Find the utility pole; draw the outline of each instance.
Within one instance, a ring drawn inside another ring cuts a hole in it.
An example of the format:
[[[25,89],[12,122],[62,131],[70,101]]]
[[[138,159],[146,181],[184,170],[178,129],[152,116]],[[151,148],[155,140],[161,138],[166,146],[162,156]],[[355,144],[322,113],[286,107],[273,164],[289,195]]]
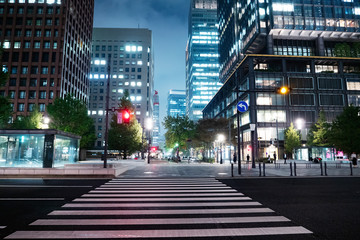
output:
[[[107,65],[107,70],[108,76],[107,80],[106,99],[106,106],[105,129],[105,138],[104,155],[104,159],[103,157],[104,163],[104,168],[107,168],[107,161],[108,143],[108,115],[109,111],[110,85],[110,75],[111,77],[110,71],[111,55],[109,55]]]

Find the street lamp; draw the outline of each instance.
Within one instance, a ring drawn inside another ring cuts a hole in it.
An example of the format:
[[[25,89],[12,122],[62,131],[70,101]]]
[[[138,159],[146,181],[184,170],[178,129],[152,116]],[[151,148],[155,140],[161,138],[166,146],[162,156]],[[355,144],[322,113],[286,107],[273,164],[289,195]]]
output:
[[[301,118],[297,119],[296,118],[295,124],[297,129],[301,131],[301,130],[304,126],[305,122],[304,119],[299,119]]]
[[[218,134],[217,139],[217,140],[220,144],[220,164],[224,163],[223,162],[222,153],[222,144],[225,140],[225,136],[222,134]]]
[[[43,129],[48,129],[49,128],[50,118],[48,117],[43,117],[41,127]]]
[[[152,130],[153,126],[153,120],[151,118],[147,118],[146,120],[145,118],[145,127],[148,131],[148,156],[147,163],[150,164],[150,156],[151,140],[150,131]]]

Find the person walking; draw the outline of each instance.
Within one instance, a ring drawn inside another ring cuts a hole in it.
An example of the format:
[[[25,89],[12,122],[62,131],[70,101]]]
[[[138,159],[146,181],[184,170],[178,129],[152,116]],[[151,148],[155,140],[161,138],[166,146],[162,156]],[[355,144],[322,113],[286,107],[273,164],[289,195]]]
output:
[[[247,159],[246,163],[248,164],[250,160],[250,157],[248,153],[246,159]]]
[[[285,165],[286,164],[287,156],[285,152],[283,156],[284,160]]]
[[[233,157],[233,161],[236,165],[237,159],[236,152],[234,152]]]
[[[275,151],[273,155],[274,159],[274,164],[276,164],[276,161],[277,159],[276,160],[277,156]]]
[[[351,155],[351,157],[352,163],[354,167],[357,167],[357,156],[355,152],[354,151]]]

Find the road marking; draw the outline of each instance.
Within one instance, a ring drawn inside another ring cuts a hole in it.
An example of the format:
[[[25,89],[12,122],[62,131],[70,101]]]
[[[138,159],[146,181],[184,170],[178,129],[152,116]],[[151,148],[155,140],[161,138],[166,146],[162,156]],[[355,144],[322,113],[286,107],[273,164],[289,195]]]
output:
[[[190,183],[186,184],[182,183],[176,183],[172,184],[164,183],[163,184],[159,183],[145,183],[140,185],[144,186],[148,186],[146,185],[155,186],[175,186],[173,187],[180,186],[189,186],[206,187],[210,185],[213,186],[228,186],[226,185],[221,183],[207,184],[206,183],[202,184],[196,184]],[[107,186],[113,185],[126,186],[131,185],[131,186],[135,184],[133,183],[105,183],[105,184],[101,186],[104,186],[109,185]]]
[[[175,197],[173,196],[182,197],[203,197],[222,196],[243,196],[243,194],[241,193],[236,192],[232,193],[179,193],[175,195],[173,194],[168,194],[164,193],[158,194],[152,194],[154,193],[143,195],[145,194],[109,194],[111,193],[105,194],[83,194],[82,197]],[[100,190],[95,192],[100,193]]]
[[[195,192],[193,193],[203,192],[207,192],[211,193],[218,192],[236,192],[236,190],[234,189],[225,189],[221,190],[216,189],[212,190],[168,190],[165,192],[170,193],[188,193]],[[157,190],[153,190],[149,189],[151,190],[123,190],[111,191],[109,192],[126,193],[161,193],[165,191]],[[102,192],[104,191],[98,190],[93,190],[89,192],[91,193]]]
[[[208,202],[215,201],[228,201],[241,200],[239,201],[248,200],[253,200],[249,197],[216,197],[212,198],[78,198],[73,200],[73,202],[138,202],[156,202],[179,201],[183,202],[186,201],[204,201]]]
[[[229,214],[238,213],[270,213],[275,212],[268,208],[234,208],[230,209],[186,209],[174,210],[170,209],[164,210],[109,210],[55,210],[47,215],[78,215],[76,216],[83,215],[83,216],[90,215],[159,215],[182,214],[222,214],[231,213]]]
[[[0,229],[2,229],[6,228],[6,226],[0,226]]]
[[[263,216],[259,217],[239,217],[215,218],[211,217],[207,218],[168,218],[146,219],[39,219],[29,225],[59,225],[63,226],[80,225],[156,225],[179,224],[208,224],[231,223],[248,223],[263,222],[261,223],[270,222],[290,222],[290,220],[282,216]]]
[[[45,185],[0,185],[0,188],[4,188],[8,187],[15,188],[13,187],[24,188],[29,188],[27,187],[36,188],[91,188],[94,186],[77,186],[69,185],[61,186]]]
[[[49,239],[55,239],[59,238],[64,239],[87,239],[132,238],[179,238],[202,237],[218,237],[241,236],[253,236],[274,235],[297,234],[309,234],[313,233],[303,227],[296,226],[292,227],[273,227],[251,228],[233,228],[211,229],[189,229],[167,230],[104,230],[88,231],[90,230],[82,231],[18,231],[5,238],[6,239]]]
[[[146,207],[196,207],[229,206],[260,206],[261,204],[257,202],[213,202],[191,203],[71,203],[63,205],[62,207],[69,208],[107,208],[111,207],[116,208],[122,208],[139,207],[137,208]]]
[[[65,200],[65,198],[0,198],[0,201],[61,201]]]
[[[182,189],[231,189],[230,187],[224,186],[206,187],[188,187],[190,186],[182,187],[177,187],[179,186],[171,187],[141,187],[133,186],[129,187],[129,186],[124,187],[118,186],[101,186],[95,189],[100,189],[105,190],[103,189],[110,190],[108,189],[117,190],[131,190],[135,189],[142,190],[150,189],[163,190]]]

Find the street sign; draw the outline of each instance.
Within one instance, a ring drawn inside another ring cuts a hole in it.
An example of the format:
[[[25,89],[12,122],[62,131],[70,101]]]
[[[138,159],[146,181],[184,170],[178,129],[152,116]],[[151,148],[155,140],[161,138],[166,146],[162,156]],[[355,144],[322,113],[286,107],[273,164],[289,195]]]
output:
[[[243,113],[247,111],[249,107],[247,103],[245,101],[241,101],[237,104],[237,108],[239,112]]]

